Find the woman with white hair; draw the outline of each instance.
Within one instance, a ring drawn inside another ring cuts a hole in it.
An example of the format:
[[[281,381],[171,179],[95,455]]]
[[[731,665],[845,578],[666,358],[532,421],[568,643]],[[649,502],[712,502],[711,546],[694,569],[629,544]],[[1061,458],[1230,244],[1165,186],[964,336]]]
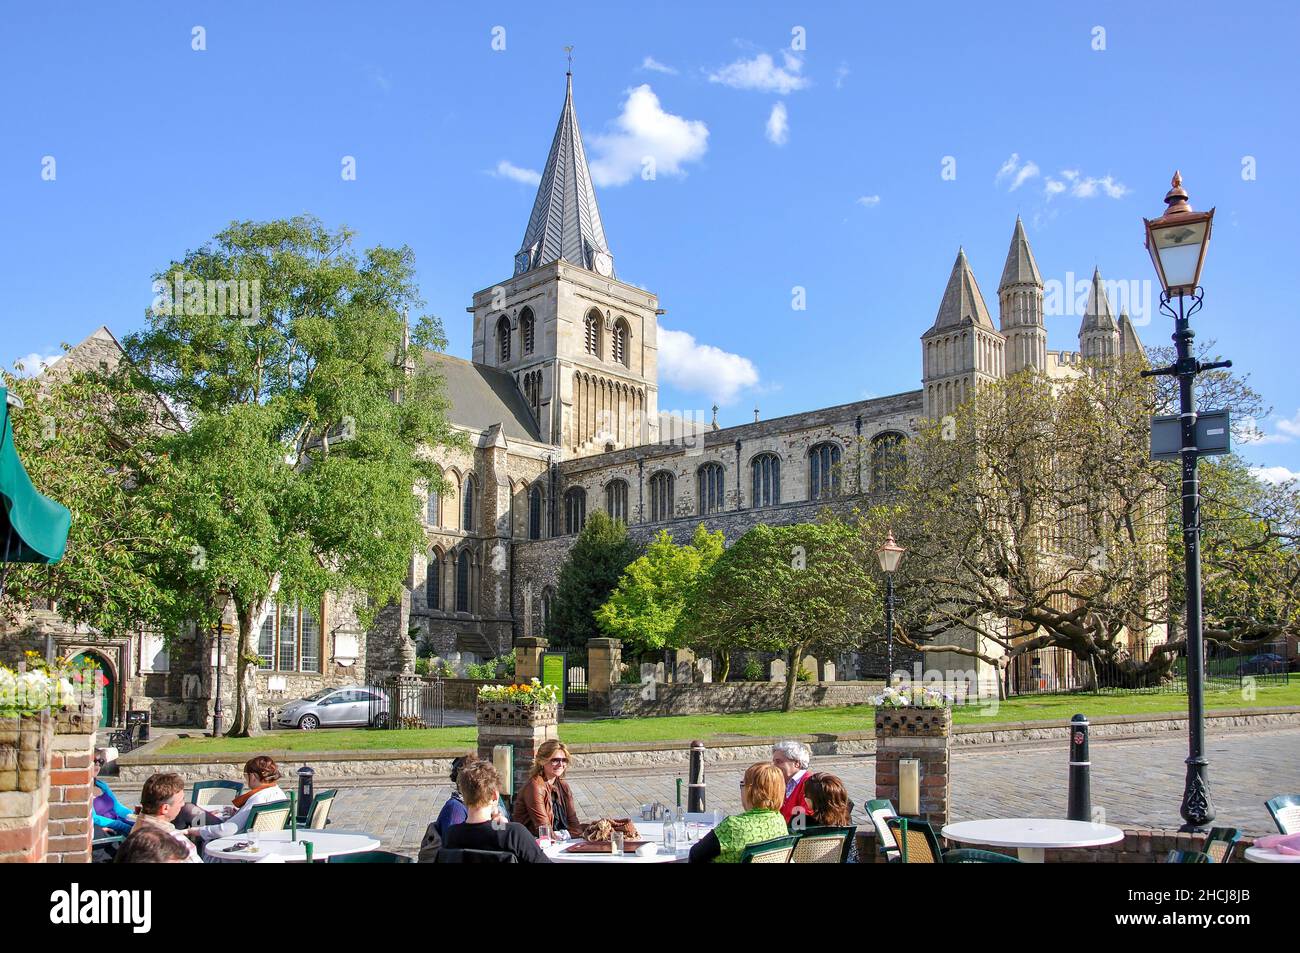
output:
[[[776,743],[772,750],[772,764],[781,771],[786,783],[785,798],[780,811],[787,824],[792,823],[795,815],[805,815],[812,812],[805,795],[805,787],[809,774],[808,770],[811,759],[810,749],[804,744],[795,740],[787,740]]]

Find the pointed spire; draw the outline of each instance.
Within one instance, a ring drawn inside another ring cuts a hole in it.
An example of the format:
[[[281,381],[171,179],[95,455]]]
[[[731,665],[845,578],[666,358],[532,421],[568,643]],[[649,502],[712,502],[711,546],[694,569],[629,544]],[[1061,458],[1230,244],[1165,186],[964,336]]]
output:
[[[1092,330],[1097,330],[1114,332],[1118,330],[1112,314],[1098,266],[1094,272],[1082,324],[1080,330],[1080,334]]]
[[[573,264],[613,276],[613,265],[596,200],[573,102],[572,75],[570,71],[566,76],[565,100],[521,247],[515,258],[514,274],[519,274],[548,262],[563,259]]]
[[[964,253],[964,248],[960,248],[955,262],[934,323],[931,330],[959,326],[969,322],[993,330],[994,326],[975,278]]]
[[[999,292],[1011,285],[1028,284],[1043,288],[1043,282],[1025,232],[1021,218],[1017,215],[1015,227],[999,287]]]
[[[1146,352],[1126,311],[1123,311],[1119,319],[1119,353],[1122,358],[1137,357],[1145,361],[1147,356]]]

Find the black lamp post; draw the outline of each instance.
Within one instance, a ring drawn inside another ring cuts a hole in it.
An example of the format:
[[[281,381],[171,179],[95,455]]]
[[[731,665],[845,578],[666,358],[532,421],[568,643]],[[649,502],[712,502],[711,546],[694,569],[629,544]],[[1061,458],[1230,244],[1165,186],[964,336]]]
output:
[[[1200,363],[1192,353],[1193,334],[1189,318],[1202,307],[1203,291],[1199,283],[1215,211],[1196,213],[1189,206],[1180,173],[1176,173],[1165,199],[1168,209],[1159,219],[1145,220],[1146,244],[1162,285],[1160,310],[1175,320],[1176,363],[1164,368],[1143,372],[1144,376],[1170,376],[1178,378],[1181,428],[1181,514],[1185,556],[1187,679],[1189,711],[1189,753],[1181,811],[1185,830],[1200,829],[1215,818],[1208,786],[1203,713],[1204,657],[1200,547],[1197,417],[1194,393],[1195,376],[1202,371],[1231,366],[1231,362]]]
[[[216,650],[215,699],[212,737],[219,737],[223,728],[223,714],[221,685],[224,662],[223,637],[226,627],[224,620],[225,611],[230,601],[231,595],[229,589],[224,589],[219,592],[218,597],[219,604],[218,608]]]
[[[905,550],[895,542],[891,529],[885,543],[877,552],[880,567],[886,578],[885,611],[885,622],[887,633],[887,671],[886,684],[892,684],[893,664],[894,598],[894,574],[900,563]]]

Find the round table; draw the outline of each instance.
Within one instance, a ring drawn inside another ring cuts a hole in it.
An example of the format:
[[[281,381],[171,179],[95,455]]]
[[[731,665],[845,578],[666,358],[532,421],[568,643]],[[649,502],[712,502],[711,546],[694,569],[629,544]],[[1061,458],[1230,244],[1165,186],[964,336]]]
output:
[[[943,836],[950,840],[978,845],[1016,848],[1019,859],[1027,863],[1044,863],[1046,848],[1079,848],[1100,846],[1121,841],[1125,835],[1121,829],[1102,824],[1049,818],[1000,818],[996,819],[966,821],[945,825],[942,830]]]
[[[1300,863],[1300,854],[1283,854],[1269,848],[1254,846],[1245,849],[1244,854],[1246,860],[1255,863],[1280,863],[1285,864]]]
[[[645,854],[624,853],[620,856],[609,852],[599,853],[565,853],[565,849],[576,843],[584,843],[580,838],[555,843],[543,851],[554,863],[654,864],[685,862],[689,854],[690,847],[712,829],[713,825],[702,823],[690,825],[694,837],[691,841],[680,840],[674,853],[665,852],[662,842],[663,822],[657,822],[634,820],[640,840],[650,841],[656,852]]]
[[[259,847],[256,851],[248,849],[237,851],[230,850],[238,843],[250,840],[247,833],[214,839],[207,844],[204,851],[208,857],[228,861],[255,862],[272,855],[278,855],[286,862],[306,862],[304,841],[311,841],[313,845],[313,860],[325,860],[331,856],[371,851],[380,848],[380,840],[364,834],[348,834],[298,828],[296,841],[291,841],[292,831],[286,830],[258,832]]]

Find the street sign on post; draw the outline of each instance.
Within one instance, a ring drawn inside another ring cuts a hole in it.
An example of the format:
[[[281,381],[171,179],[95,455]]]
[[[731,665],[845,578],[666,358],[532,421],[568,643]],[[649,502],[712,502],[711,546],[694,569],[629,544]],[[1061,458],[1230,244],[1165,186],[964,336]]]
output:
[[[1231,452],[1231,435],[1230,412],[1226,410],[1198,413],[1196,424],[1196,448],[1200,456],[1226,454]],[[1158,461],[1175,461],[1179,459],[1182,447],[1181,421],[1178,415],[1153,416],[1151,427],[1151,459]]]

